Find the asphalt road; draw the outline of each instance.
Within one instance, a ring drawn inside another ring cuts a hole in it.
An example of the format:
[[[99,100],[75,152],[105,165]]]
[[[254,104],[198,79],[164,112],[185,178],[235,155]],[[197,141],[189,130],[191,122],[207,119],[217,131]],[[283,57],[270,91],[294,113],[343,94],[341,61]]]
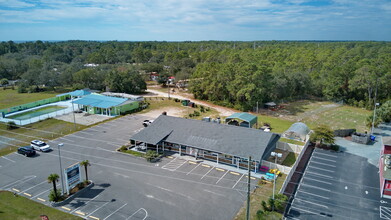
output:
[[[303,176],[287,214],[287,219],[309,219],[313,220],[320,219],[361,219],[365,220],[378,219],[391,219],[391,200],[383,199],[380,198],[379,180],[378,168],[369,162],[366,158],[344,152],[336,152],[319,149],[315,149]]]
[[[40,153],[31,159],[15,153],[0,158],[0,189],[5,189],[13,191],[38,202],[48,205],[48,195],[52,185],[46,182],[46,178],[52,173],[60,173],[57,144],[65,143],[61,149],[62,167],[67,167],[75,163],[88,159],[92,165],[88,169],[89,178],[96,184],[92,189],[83,193],[69,203],[57,209],[88,219],[210,219],[232,219],[246,200],[246,185],[247,177],[242,174],[178,158],[164,158],[160,163],[149,163],[143,159],[115,152],[115,150],[128,141],[130,136],[143,128],[142,121],[148,118],[135,115],[131,115],[114,120],[49,142],[54,151],[47,153]],[[82,177],[84,180],[84,169],[82,169]],[[252,180],[253,187],[257,180]],[[62,188],[59,182],[57,187]]]

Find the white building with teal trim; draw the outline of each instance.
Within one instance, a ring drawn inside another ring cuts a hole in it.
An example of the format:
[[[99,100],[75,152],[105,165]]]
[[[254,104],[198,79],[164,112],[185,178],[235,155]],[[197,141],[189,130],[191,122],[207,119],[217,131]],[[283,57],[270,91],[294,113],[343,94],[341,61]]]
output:
[[[129,112],[133,111],[139,108],[139,101],[134,101],[124,98],[110,97],[98,94],[90,94],[78,99],[73,101],[74,104],[78,104],[78,109],[82,110],[91,114],[98,114],[110,116],[115,116]]]

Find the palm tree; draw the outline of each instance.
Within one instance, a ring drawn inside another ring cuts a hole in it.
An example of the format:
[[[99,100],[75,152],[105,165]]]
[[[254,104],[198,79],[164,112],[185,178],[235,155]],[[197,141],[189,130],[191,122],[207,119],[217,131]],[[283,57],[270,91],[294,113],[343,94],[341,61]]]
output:
[[[87,167],[91,165],[88,160],[85,160],[79,163],[81,164],[79,165],[84,166],[85,169],[86,181],[88,181],[88,174]]]
[[[55,194],[55,198],[57,202],[58,199],[57,189],[56,186],[56,182],[58,182],[59,176],[58,174],[52,173],[54,174],[50,174],[47,179],[48,183],[52,183],[53,185],[54,192]]]

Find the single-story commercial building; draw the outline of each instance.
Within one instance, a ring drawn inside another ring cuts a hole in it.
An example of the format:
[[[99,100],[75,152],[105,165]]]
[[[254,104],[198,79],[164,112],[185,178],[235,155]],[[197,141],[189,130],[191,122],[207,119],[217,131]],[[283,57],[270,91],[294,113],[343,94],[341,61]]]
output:
[[[255,116],[251,114],[243,112],[239,113],[235,113],[225,119],[226,124],[239,126],[251,128],[256,124],[257,124],[257,116]]]
[[[99,114],[111,116],[115,116],[125,112],[131,111],[135,109],[139,108],[139,102],[135,101],[129,100],[125,98],[110,97],[102,95],[96,94],[91,94],[83,97],[72,102],[78,104],[80,109],[87,112],[91,114]]]
[[[223,124],[212,123],[204,121],[174,117],[165,115],[160,115],[152,124],[132,136],[130,140],[133,145],[142,145],[147,146],[147,149],[157,150],[158,152],[167,151],[177,152],[181,155],[187,155],[202,159],[208,160],[245,169],[248,167],[248,157],[251,156],[251,169],[257,171],[261,161],[267,159],[275,148],[280,135],[255,129]]]

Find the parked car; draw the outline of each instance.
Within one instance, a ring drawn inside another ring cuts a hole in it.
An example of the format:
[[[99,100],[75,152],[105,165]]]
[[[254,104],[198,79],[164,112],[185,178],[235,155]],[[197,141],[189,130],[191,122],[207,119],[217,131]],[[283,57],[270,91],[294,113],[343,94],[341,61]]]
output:
[[[27,157],[29,156],[33,156],[37,153],[36,152],[33,147],[29,146],[25,146],[23,147],[19,147],[17,151],[17,153],[24,155]]]
[[[144,120],[143,123],[142,123],[144,127],[148,127],[153,121],[154,120]]]
[[[38,140],[35,140],[31,141],[31,147],[33,147],[36,151],[40,151],[45,152],[51,151],[51,149],[49,145],[42,141]]]

